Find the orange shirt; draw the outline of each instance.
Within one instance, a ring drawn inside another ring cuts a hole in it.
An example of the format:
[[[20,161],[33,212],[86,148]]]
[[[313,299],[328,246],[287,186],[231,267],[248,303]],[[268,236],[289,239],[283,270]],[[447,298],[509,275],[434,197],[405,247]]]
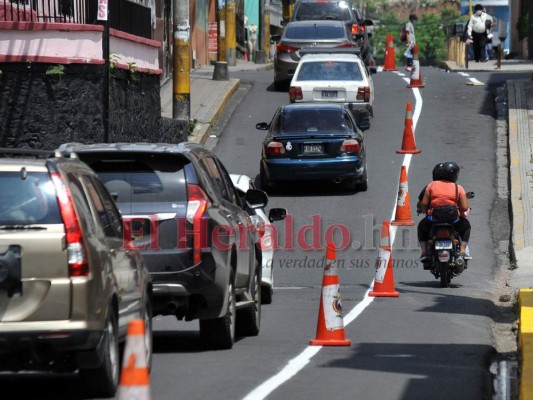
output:
[[[455,183],[447,181],[433,181],[426,187],[426,192],[429,192],[430,198],[430,208],[440,207],[441,206],[454,205],[458,207],[458,201],[460,197],[466,196],[465,190],[461,185],[457,185],[457,196],[456,193],[456,187]]]

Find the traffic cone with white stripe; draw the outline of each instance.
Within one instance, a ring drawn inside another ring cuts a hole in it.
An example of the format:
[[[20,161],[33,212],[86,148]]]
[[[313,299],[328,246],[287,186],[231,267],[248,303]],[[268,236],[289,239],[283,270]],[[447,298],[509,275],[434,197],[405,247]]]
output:
[[[399,293],[395,290],[394,279],[392,255],[392,250],[390,240],[390,226],[389,221],[383,221],[378,257],[376,261],[376,272],[373,289],[369,294],[369,296],[376,297],[399,297]]]
[[[411,72],[411,76],[409,85],[406,87],[411,88],[425,88],[422,78],[420,69],[420,65],[418,57],[418,45],[415,43],[413,50],[413,68]]]
[[[401,166],[401,170],[399,186],[396,211],[394,220],[392,223],[393,226],[411,226],[416,225],[411,216],[410,203],[410,198],[408,189],[408,185],[407,170],[405,166]]]
[[[395,58],[394,43],[393,36],[389,34],[388,36],[387,34],[386,45],[386,50],[383,68],[383,71],[397,71],[396,63],[395,62]]]
[[[345,338],[341,299],[339,291],[339,281],[336,269],[336,252],[333,243],[327,243],[326,264],[324,271],[322,286],[322,292],[318,318],[316,338],[310,341],[310,345],[317,346],[351,346],[351,341]]]
[[[128,326],[126,344],[124,352],[123,363],[120,382],[117,395],[117,400],[150,400],[149,374],[146,357],[145,344],[145,328],[143,320],[138,319],[130,321]]]
[[[421,150],[417,149],[416,146],[413,129],[413,110],[411,102],[407,102],[406,111],[405,123],[404,128],[402,145],[402,149],[396,151],[397,154],[417,154],[421,153]]]

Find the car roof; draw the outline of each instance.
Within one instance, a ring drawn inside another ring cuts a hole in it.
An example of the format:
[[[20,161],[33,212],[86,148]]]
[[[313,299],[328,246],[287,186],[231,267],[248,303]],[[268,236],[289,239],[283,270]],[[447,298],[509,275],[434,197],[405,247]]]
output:
[[[343,21],[335,20],[304,20],[300,21],[292,21],[288,23],[286,29],[290,26],[308,26],[319,25],[340,26],[344,27],[345,25]]]
[[[347,110],[346,106],[342,103],[324,102],[304,102],[300,103],[291,103],[281,106],[282,111],[286,109],[331,109]]]
[[[0,170],[12,170],[15,168],[26,167],[46,170],[46,165],[47,159],[22,158],[0,158]]]
[[[62,144],[59,149],[60,151],[69,152],[124,152],[157,153],[166,153],[185,154],[199,150],[209,151],[206,148],[198,144],[186,142],[176,144],[164,143],[129,143],[124,142],[120,143],[98,143],[94,144],[68,143]]]
[[[362,61],[358,55],[354,54],[342,54],[320,53],[316,54],[303,54],[300,60],[300,63],[312,61],[347,61],[361,63],[362,65]]]

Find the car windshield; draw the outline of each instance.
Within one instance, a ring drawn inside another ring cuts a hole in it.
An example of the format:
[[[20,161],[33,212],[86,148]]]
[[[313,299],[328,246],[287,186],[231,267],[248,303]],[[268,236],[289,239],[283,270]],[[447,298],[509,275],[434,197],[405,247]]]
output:
[[[351,16],[347,5],[343,6],[336,3],[316,3],[301,3],[298,8],[295,16],[295,20],[303,21],[304,20],[323,20],[328,19],[332,20],[347,21],[351,20]]]
[[[297,81],[311,81],[315,80],[340,81],[362,81],[362,74],[359,65],[355,62],[333,61],[315,61],[311,62],[303,62],[297,76]]]
[[[344,26],[338,25],[333,26],[328,24],[329,25],[314,24],[316,25],[294,26],[288,25],[284,34],[284,38],[288,40],[315,40],[320,39],[327,40],[342,39],[346,37],[346,30]]]
[[[79,152],[79,157],[91,167],[98,175],[110,193],[117,196],[117,203],[156,203],[183,202],[187,201],[184,173],[184,163],[182,159],[174,155],[139,153],[114,153],[86,154]]]
[[[0,172],[0,184],[2,188],[0,192],[0,225],[19,225],[42,224],[60,224],[62,221],[58,205],[54,186],[48,173],[44,172],[28,172],[22,169],[21,171]]]
[[[342,110],[335,108],[328,109],[310,108],[298,108],[290,109],[285,109],[281,116],[279,130],[279,134],[307,133],[324,134],[328,134],[342,132],[348,132],[349,130],[345,123]]]

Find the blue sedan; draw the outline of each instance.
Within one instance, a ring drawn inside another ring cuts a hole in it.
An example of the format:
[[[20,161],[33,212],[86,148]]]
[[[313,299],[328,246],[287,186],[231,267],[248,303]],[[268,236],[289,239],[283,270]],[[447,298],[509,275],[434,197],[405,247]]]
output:
[[[256,125],[256,129],[268,131],[263,143],[260,171],[262,189],[270,189],[276,182],[294,180],[331,180],[337,183],[344,182],[350,190],[366,191],[368,186],[364,137],[361,129],[368,129],[368,124],[363,121],[359,126],[351,113],[343,104],[327,103],[294,103],[279,107],[270,123],[263,122]]]

